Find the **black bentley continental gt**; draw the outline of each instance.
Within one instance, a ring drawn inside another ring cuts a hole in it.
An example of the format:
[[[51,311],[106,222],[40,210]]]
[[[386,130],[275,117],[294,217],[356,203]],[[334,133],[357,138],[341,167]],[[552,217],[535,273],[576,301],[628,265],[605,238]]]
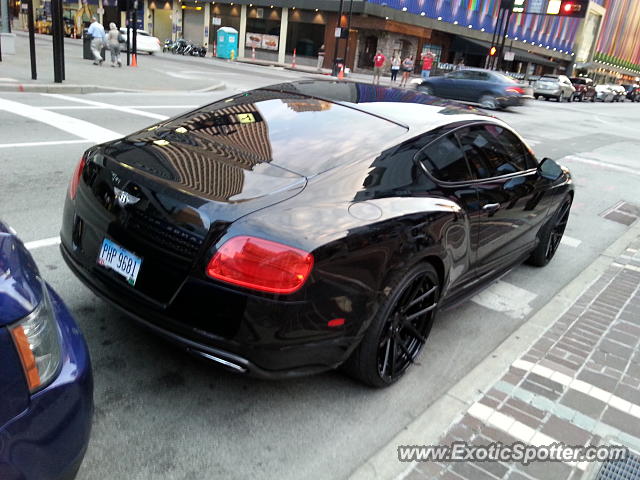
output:
[[[436,312],[467,297],[521,261],[544,266],[556,252],[567,222],[574,193],[570,172],[549,159],[539,162],[523,140],[503,121],[419,92],[348,82],[303,81],[266,87],[233,96],[86,151],[73,173],[64,210],[61,251],[70,268],[92,290],[143,325],[197,355],[232,370],[272,379],[313,373],[344,366],[347,373],[378,388],[395,382],[414,361],[427,340]]]

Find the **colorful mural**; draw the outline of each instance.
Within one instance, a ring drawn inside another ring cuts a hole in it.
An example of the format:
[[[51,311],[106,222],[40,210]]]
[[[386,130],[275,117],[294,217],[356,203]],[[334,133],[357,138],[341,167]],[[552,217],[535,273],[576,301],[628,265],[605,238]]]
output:
[[[632,70],[640,73],[640,0],[604,0],[604,6],[607,10],[603,20],[602,28],[596,46],[594,58],[596,60]]]
[[[499,10],[500,0],[367,0],[370,2],[428,17],[477,30],[493,33]],[[577,31],[580,23],[580,19],[563,17],[555,17],[544,15],[513,14],[510,21],[509,36],[525,43],[549,48],[551,50],[573,53],[572,49]],[[532,4],[546,8],[547,0],[531,0]],[[599,3],[614,0],[595,0]],[[633,2],[638,0],[622,0],[626,2]]]

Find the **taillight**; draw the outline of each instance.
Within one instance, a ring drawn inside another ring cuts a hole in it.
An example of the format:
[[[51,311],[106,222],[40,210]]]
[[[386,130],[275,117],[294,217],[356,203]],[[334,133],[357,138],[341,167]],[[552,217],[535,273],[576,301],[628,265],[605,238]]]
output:
[[[520,94],[524,94],[524,89],[520,87],[507,87],[506,90],[508,92],[516,93]]]
[[[71,199],[75,199],[78,187],[80,180],[85,164],[85,156],[83,156],[76,166],[70,181],[69,190],[69,196]]]
[[[314,260],[313,255],[305,251],[279,243],[259,238],[248,236],[237,236],[224,243],[209,262],[206,268],[206,273],[209,277],[243,287],[266,292],[285,294],[293,293],[305,283],[312,269]]]

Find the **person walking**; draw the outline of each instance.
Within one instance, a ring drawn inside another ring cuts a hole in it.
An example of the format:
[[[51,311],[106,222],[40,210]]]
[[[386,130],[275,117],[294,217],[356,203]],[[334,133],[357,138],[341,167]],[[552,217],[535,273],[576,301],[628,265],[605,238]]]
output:
[[[378,50],[376,54],[373,59],[374,63],[373,76],[373,84],[379,84],[380,78],[386,59],[381,50]]]
[[[109,25],[109,31],[106,36],[108,46],[110,51],[111,57],[111,66],[114,67],[118,64],[118,67],[122,67],[122,63],[120,59],[120,41],[122,36],[115,23],[111,22]]]
[[[319,49],[317,55],[317,70],[320,72],[323,66],[325,54],[325,46],[326,45],[322,44]]]
[[[391,83],[395,83],[397,80],[397,75],[400,69],[401,65],[401,60],[398,54],[395,54],[392,59],[391,62]]]
[[[101,55],[101,50],[104,45],[105,39],[105,34],[104,27],[97,21],[96,17],[91,17],[91,23],[88,29],[87,33],[92,36],[91,45],[91,50],[94,56],[94,65],[102,65],[104,60]]]
[[[402,76],[400,86],[406,86],[409,78],[414,69],[415,65],[413,56],[409,56],[403,60],[402,65]]]
[[[422,62],[422,68],[421,75],[423,80],[429,78],[433,63],[435,56],[431,51],[427,51],[424,56]]]

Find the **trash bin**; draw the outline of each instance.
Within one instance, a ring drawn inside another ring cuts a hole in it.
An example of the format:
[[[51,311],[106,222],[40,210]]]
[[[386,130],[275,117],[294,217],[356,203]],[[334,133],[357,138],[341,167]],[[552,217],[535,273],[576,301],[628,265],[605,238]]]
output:
[[[94,36],[87,34],[87,29],[84,29],[83,34],[83,59],[92,60],[93,60],[93,55],[91,51],[91,41],[93,37]]]

